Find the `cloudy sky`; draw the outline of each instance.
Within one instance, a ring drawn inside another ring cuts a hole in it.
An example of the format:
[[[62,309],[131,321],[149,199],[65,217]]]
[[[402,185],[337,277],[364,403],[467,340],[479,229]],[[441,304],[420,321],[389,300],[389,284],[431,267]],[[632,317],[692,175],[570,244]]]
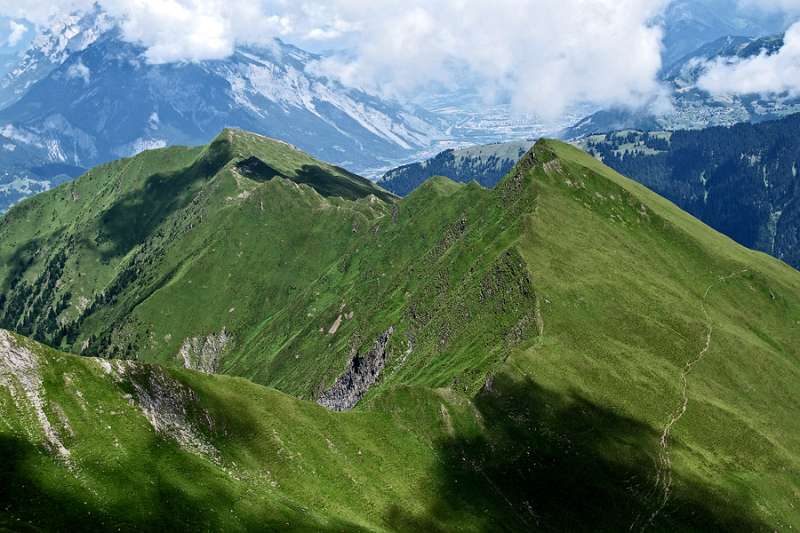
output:
[[[350,84],[401,97],[433,82],[446,85],[461,76],[469,76],[485,94],[510,97],[518,109],[553,118],[575,103],[590,102],[596,105],[660,106],[665,101],[663,88],[655,81],[661,65],[662,30],[654,21],[670,0],[225,0],[98,0],[103,9],[120,20],[126,39],[144,44],[148,59],[153,63],[224,58],[241,42],[268,42],[276,36],[309,49],[341,51],[315,67]],[[703,87],[714,93],[749,91],[762,92],[800,90],[800,25],[790,32],[786,47],[779,55],[733,64],[714,64],[702,81]],[[77,10],[92,8],[93,0],[0,0],[0,39],[8,46],[17,46],[33,33],[32,27]],[[800,0],[739,0],[746,8],[800,15]]]
[[[738,61],[717,61],[711,65],[698,82],[700,88],[716,95],[745,94],[786,95],[792,97],[800,97],[800,21],[791,26],[786,32],[784,46],[775,54],[769,56],[764,53],[755,57]],[[780,12],[793,16],[800,17],[800,0],[742,0],[743,4],[755,9]]]

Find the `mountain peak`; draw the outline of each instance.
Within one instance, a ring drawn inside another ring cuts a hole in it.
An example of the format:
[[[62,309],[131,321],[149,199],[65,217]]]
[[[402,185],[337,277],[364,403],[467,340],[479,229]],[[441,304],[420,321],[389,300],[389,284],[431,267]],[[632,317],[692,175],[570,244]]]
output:
[[[296,146],[282,140],[243,129],[234,127],[226,127],[220,133],[211,143],[212,144],[219,142],[227,142],[236,147],[244,147],[262,144],[280,147],[298,152],[302,152],[302,150]]]
[[[299,183],[308,185],[324,196],[338,196],[351,200],[373,195],[385,201],[392,201],[395,196],[366,179],[339,167],[318,160],[289,143],[262,135],[236,128],[225,128],[205,149],[204,160],[213,167],[220,169],[227,166],[240,175],[256,181],[268,181],[275,177],[281,177]]]

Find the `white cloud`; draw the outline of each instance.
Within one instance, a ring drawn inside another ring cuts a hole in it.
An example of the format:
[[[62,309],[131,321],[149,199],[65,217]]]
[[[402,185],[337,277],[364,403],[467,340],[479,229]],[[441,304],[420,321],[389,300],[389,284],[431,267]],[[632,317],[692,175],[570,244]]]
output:
[[[147,49],[147,59],[153,63],[165,63],[183,60],[219,59],[228,56],[239,42],[268,42],[276,36],[284,36],[290,33],[290,19],[272,8],[272,4],[284,4],[286,0],[272,2],[255,0],[58,0],[41,1],[21,0],[0,0],[0,15],[22,19],[38,25],[46,25],[54,19],[70,13],[90,10],[97,4],[107,13],[118,20],[126,39],[143,44]]]
[[[14,47],[18,45],[28,31],[28,27],[24,24],[19,23],[13,20],[9,20],[9,35],[7,39],[7,46]]]
[[[351,34],[348,42],[352,47],[347,56],[326,59],[318,68],[349,83],[386,92],[403,94],[429,82],[449,83],[463,73],[474,79],[485,94],[509,96],[517,108],[553,118],[577,102],[588,101],[602,105],[644,105],[661,93],[655,77],[661,65],[661,30],[649,23],[667,3],[656,0],[498,0],[478,2],[463,0],[413,1],[386,0],[379,2],[338,1],[340,16],[359,29]]]
[[[78,62],[70,66],[67,70],[66,74],[68,78],[73,79],[82,79],[84,82],[84,84],[89,84],[91,77],[91,72],[89,68],[80,60]]]
[[[800,96],[800,23],[796,23],[786,31],[783,47],[776,53],[769,55],[765,52],[747,59],[728,59],[720,58],[708,64],[706,72],[698,79],[698,87],[714,95],[745,94]]]
[[[291,29],[291,22],[286,16],[268,13],[258,1],[238,0],[103,0],[103,5],[109,13],[122,19],[122,28],[127,39],[143,43],[147,48],[147,58],[154,63],[165,63],[180,60],[220,59],[230,55],[238,42],[269,42],[273,37],[288,35]]]
[[[273,37],[287,35],[290,31],[290,21],[287,17],[270,12],[265,4],[258,1],[241,0],[98,0],[98,4],[110,15],[119,20],[125,39],[141,43],[147,48],[147,59],[152,63],[166,63],[184,60],[199,60],[224,58],[232,53],[237,43],[246,42],[269,42]],[[70,3],[77,0],[61,0]]]
[[[609,105],[639,106],[650,103],[663,91],[656,80],[661,63],[661,30],[651,23],[670,0],[220,0],[97,0],[104,10],[119,19],[126,39],[144,44],[149,61],[155,63],[222,58],[230,54],[239,42],[265,43],[277,36],[302,45],[318,45],[345,50],[316,67],[331,76],[362,87],[395,95],[406,95],[430,83],[451,84],[462,76],[469,76],[484,94],[509,97],[518,109],[554,118],[570,105],[581,102]],[[25,18],[40,23],[55,13],[90,7],[94,0],[53,0],[44,3],[27,0],[0,0],[0,14]]]
[[[94,0],[49,0],[45,1],[33,0],[0,0],[0,15],[16,19],[24,19],[34,24],[45,24],[53,18],[62,16],[73,11],[89,9],[94,4]]]

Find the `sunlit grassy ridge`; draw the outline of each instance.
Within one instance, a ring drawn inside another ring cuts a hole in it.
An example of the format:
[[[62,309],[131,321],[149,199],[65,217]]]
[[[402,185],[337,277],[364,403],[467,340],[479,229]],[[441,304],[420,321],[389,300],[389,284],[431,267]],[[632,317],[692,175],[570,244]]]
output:
[[[72,350],[182,366],[179,350],[186,339],[225,332],[232,338],[221,353],[219,371],[279,389],[290,396],[235,378],[134,364],[121,376],[105,373],[99,361],[58,354],[30,344],[43,362],[49,419],[68,419],[73,432],[59,430],[80,474],[73,474],[44,448],[35,423],[1,389],[8,451],[19,450],[9,464],[12,479],[35,492],[12,501],[7,516],[35,521],[45,502],[87,499],[86,508],[110,522],[154,528],[160,519],[176,527],[257,529],[290,525],[300,529],[476,530],[781,529],[800,526],[797,496],[800,441],[799,403],[800,274],[776,260],[744,249],[575,148],[551,141],[540,142],[493,191],[436,177],[401,202],[356,177],[307,159],[284,144],[230,131],[206,148],[152,152],[115,165],[143,165],[125,181],[99,168],[74,183],[19,205],[2,222],[0,246],[6,259],[4,324]],[[310,402],[341,375],[353,354],[362,354],[391,327],[386,368],[353,413],[333,414]],[[149,425],[133,382],[152,390],[162,372],[171,377],[166,390],[184,390],[185,418],[207,448],[202,453]],[[135,474],[127,489],[111,489],[117,474],[100,479],[116,440],[126,455],[114,472]],[[71,293],[50,329],[43,316]],[[79,320],[78,293],[96,304]],[[83,410],[77,395],[102,393]],[[168,162],[167,178],[144,178]],[[315,176],[310,187],[297,184],[299,174]],[[58,476],[70,479],[62,491],[51,480]],[[64,517],[78,524],[88,516],[80,513]],[[11,305],[24,305],[23,314],[10,314]],[[322,171],[296,172],[312,164]],[[62,267],[55,258],[67,247]]]
[[[210,328],[238,328],[238,323],[262,319],[282,307],[295,289],[316,278],[334,260],[353,232],[353,227],[386,212],[389,207],[377,199],[391,197],[366,180],[316,161],[287,144],[229,129],[208,146],[195,149],[173,148],[149,152],[98,168],[74,182],[22,203],[4,218],[0,231],[1,281],[3,288],[3,325],[76,352],[131,356],[165,360],[173,358],[185,338]],[[170,306],[158,318],[158,331],[154,331],[151,313],[143,324],[135,313],[155,297],[156,306],[163,292]],[[184,287],[176,294],[170,288],[192,274],[198,278],[192,287]],[[252,157],[263,163],[243,170],[238,166]]]

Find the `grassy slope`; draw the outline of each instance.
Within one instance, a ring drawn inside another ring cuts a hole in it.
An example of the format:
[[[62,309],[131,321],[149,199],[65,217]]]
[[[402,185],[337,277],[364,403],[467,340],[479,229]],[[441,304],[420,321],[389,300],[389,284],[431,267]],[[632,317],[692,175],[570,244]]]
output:
[[[44,411],[70,453],[68,461],[50,453],[29,403],[14,400],[11,390],[24,397],[18,381],[11,389],[0,387],[0,446],[3,452],[0,528],[30,529],[165,530],[353,530],[385,528],[387,510],[396,505],[417,510],[421,502],[435,498],[434,486],[429,480],[435,459],[431,435],[407,430],[384,414],[368,413],[333,414],[324,409],[237,378],[211,377],[184,370],[168,370],[136,364],[121,366],[115,362],[110,373],[97,360],[58,353],[19,336],[13,342],[36,353],[46,398]],[[171,436],[156,432],[142,413],[134,382],[151,390],[151,375],[175,391],[193,391],[175,412],[185,412],[186,424],[218,451],[204,454],[188,449]]]
[[[800,314],[800,275],[782,263],[739,247],[640,186],[616,174],[574,148],[542,141],[494,191],[435,178],[396,207],[365,199],[355,203],[321,198],[279,179],[254,186],[255,193],[214,219],[219,236],[190,247],[192,236],[175,241],[191,250],[202,250],[130,310],[116,304],[107,307],[131,324],[151,320],[149,338],[158,340],[189,322],[197,335],[229,328],[237,333],[236,345],[223,361],[223,369],[310,399],[341,372],[353,348],[362,350],[391,325],[395,327],[387,370],[358,412],[339,417],[254,386],[252,390],[286,399],[279,412],[308,409],[345,434],[359,434],[348,422],[363,416],[364,425],[379,432],[360,434],[359,441],[394,443],[395,449],[375,445],[376,461],[364,466],[366,477],[377,465],[394,465],[358,490],[368,499],[347,507],[338,485],[297,477],[298,490],[322,490],[316,500],[305,494],[295,500],[318,511],[330,505],[331,515],[375,528],[505,528],[639,529],[660,506],[664,485],[654,485],[661,433],[671,414],[682,405],[681,371],[686,363],[702,356],[688,375],[688,407],[668,438],[672,482],[668,502],[653,524],[659,528],[707,528],[773,529],[799,525],[796,498],[800,428],[793,415],[800,406],[792,393],[800,378],[797,349]],[[307,264],[278,247],[272,257],[257,239],[243,238],[265,225],[313,255]],[[324,229],[327,212],[346,213],[331,217],[332,232],[300,229],[295,233],[278,219],[289,205],[294,223],[312,208]],[[261,412],[241,427],[277,416],[267,400],[240,408],[219,402],[219,417]],[[176,348],[138,343],[145,358],[173,362]],[[257,281],[285,288],[281,265],[269,261],[292,261],[291,293],[253,286]],[[174,375],[226,389],[231,381],[171,370]],[[351,313],[334,336],[326,332],[337,316]],[[323,449],[309,464],[316,468],[333,460]],[[234,317],[244,308],[250,322],[238,329]],[[388,485],[406,496],[378,497]],[[248,283],[239,293],[227,275]],[[302,432],[309,422],[286,421]],[[99,314],[97,328],[110,316]],[[275,304],[260,302],[263,293]],[[305,273],[300,265],[319,268]]]
[[[96,169],[76,181],[21,204],[4,217],[0,231],[0,276],[5,302],[2,319],[5,326],[76,352],[131,356],[172,362],[184,338],[228,327],[238,333],[280,309],[297,288],[316,278],[352,237],[354,227],[387,211],[387,205],[375,197],[391,200],[389,195],[365,180],[319,162],[285,144],[229,129],[208,146],[194,149],[174,148],[149,152]],[[235,167],[240,161],[256,156],[280,176],[244,176]],[[175,291],[184,277],[196,278],[195,286]],[[148,307],[154,293],[166,295]],[[167,311],[158,306],[166,300],[169,304]],[[305,253],[292,253],[300,245]],[[139,309],[147,322],[140,321]]]
[[[762,254],[743,249],[654,194],[596,162],[578,150],[562,144],[547,143],[562,164],[541,181],[542,192],[521,249],[546,301],[543,344],[512,357],[508,363],[524,374],[535,376],[539,385],[590,399],[661,430],[681,401],[680,368],[704,352],[703,358],[688,374],[689,400],[687,412],[672,432],[674,470],[689,479],[713,481],[714,490],[733,499],[741,497],[777,526],[796,525],[799,518],[796,506],[799,467],[800,425],[793,414],[799,405],[791,392],[800,379],[797,344],[800,339],[800,277],[795,270]],[[702,352],[711,326],[709,350]]]
[[[482,385],[489,370],[499,365],[510,347],[535,334],[535,295],[522,260],[511,246],[521,230],[519,213],[531,207],[534,198],[527,194],[506,202],[501,195],[472,184],[465,186],[436,177],[401,204],[392,217],[379,218],[358,242],[345,251],[338,262],[235,352],[224,361],[225,370],[306,398],[315,398],[320,388],[334,382],[355,349],[363,353],[390,326],[396,330],[389,344],[390,364],[384,384],[411,384],[432,387],[454,386],[457,390],[475,392]],[[339,316],[346,317],[334,336],[328,332]],[[510,336],[509,332],[519,324],[518,333]]]

